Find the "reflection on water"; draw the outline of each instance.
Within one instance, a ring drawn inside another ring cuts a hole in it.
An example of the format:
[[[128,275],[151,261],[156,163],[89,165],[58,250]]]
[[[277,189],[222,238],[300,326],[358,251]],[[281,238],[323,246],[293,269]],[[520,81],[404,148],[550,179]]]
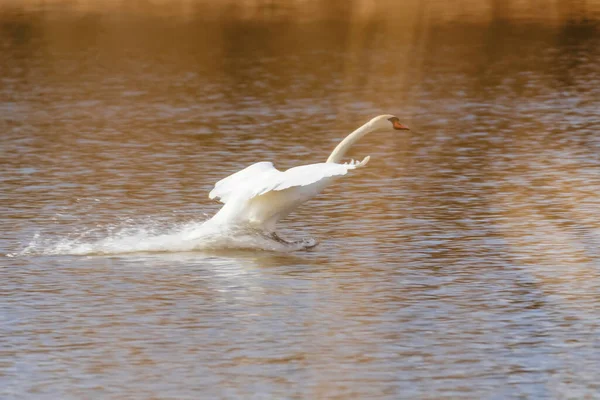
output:
[[[159,398],[421,398],[594,397],[599,391],[600,200],[600,69],[599,2],[561,1],[542,9],[533,2],[464,2],[455,6],[436,2],[240,2],[0,2],[0,120],[2,173],[0,177],[2,267],[0,271],[0,397],[5,398]],[[373,157],[367,168],[343,179],[283,224],[283,234],[292,238],[316,236],[322,243],[312,251],[286,255],[261,252],[172,252],[84,257],[53,250],[67,237],[80,243],[113,242],[131,230],[147,236],[126,238],[148,246],[153,237],[204,221],[219,207],[206,197],[215,181],[255,161],[271,160],[280,168],[325,160],[339,139],[374,115],[393,112],[415,130],[408,133],[370,135],[354,148],[350,158]]]

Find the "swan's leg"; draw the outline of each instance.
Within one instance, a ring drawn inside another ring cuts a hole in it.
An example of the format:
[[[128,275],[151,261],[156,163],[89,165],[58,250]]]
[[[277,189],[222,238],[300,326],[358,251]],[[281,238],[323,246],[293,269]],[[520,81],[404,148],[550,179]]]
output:
[[[318,243],[319,242],[314,239],[310,238],[292,242],[290,241],[285,240],[280,237],[274,232],[270,234],[271,238],[280,243],[292,246],[298,246],[303,249],[309,249],[315,247]]]
[[[294,242],[287,241],[278,236],[276,232],[272,232],[270,236],[271,236],[271,238],[280,243],[287,244],[294,244]]]

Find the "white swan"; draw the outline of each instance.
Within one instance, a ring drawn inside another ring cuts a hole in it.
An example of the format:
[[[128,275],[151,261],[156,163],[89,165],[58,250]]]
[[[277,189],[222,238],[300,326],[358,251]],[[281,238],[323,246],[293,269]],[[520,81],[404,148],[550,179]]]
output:
[[[312,164],[295,167],[282,172],[276,169],[271,162],[258,162],[217,182],[209,197],[225,204],[209,221],[223,227],[248,228],[260,232],[281,243],[299,245],[301,249],[317,245],[315,240],[295,242],[288,242],[280,238],[275,232],[276,223],[302,204],[318,194],[337,177],[344,175],[350,170],[365,166],[369,160],[369,155],[360,162],[339,163],[350,147],[361,138],[368,133],[398,130],[408,130],[408,127],[400,123],[398,117],[391,115],[381,115],[374,118],[347,136],[333,151],[325,163]]]

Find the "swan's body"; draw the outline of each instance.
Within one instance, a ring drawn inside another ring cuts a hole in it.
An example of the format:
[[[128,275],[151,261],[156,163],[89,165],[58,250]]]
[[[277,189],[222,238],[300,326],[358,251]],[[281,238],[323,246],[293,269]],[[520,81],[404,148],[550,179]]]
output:
[[[276,241],[285,242],[275,234],[275,228],[278,221],[286,216],[303,203],[314,197],[322,191],[338,177],[345,175],[350,171],[365,166],[371,157],[365,157],[362,162],[339,163],[349,148],[359,139],[368,133],[380,131],[403,130],[409,129],[398,122],[398,118],[392,115],[383,115],[373,119],[346,137],[333,151],[326,162],[295,167],[282,172],[276,169],[271,162],[258,162],[217,182],[209,197],[220,201],[225,204],[210,221],[226,227],[243,228],[250,228],[272,236]],[[309,248],[312,242],[305,242]]]
[[[345,175],[348,171],[364,165],[368,162],[368,158],[361,163],[340,164],[334,163],[323,163],[306,165],[292,168],[282,172],[276,169],[271,162],[260,162],[252,165],[218,182],[208,196],[212,199],[218,199],[225,205],[212,219],[236,225],[246,224],[254,228],[261,229],[267,232],[273,232],[278,221],[283,218],[300,205],[318,194],[337,176]]]

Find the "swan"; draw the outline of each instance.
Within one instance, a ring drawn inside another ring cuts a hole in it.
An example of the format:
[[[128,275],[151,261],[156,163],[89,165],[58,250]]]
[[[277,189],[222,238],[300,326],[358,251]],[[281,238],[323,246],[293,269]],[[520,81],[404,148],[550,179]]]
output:
[[[400,123],[399,118],[393,115],[381,115],[374,118],[351,133],[338,144],[325,162],[294,167],[282,172],[278,170],[268,161],[258,162],[217,182],[209,195],[209,199],[215,199],[223,203],[222,208],[208,221],[222,227],[250,229],[285,245],[294,245],[300,248],[310,248],[318,243],[313,239],[290,242],[279,237],[275,231],[276,223],[302,204],[320,193],[339,176],[347,175],[348,171],[364,167],[370,161],[370,156],[366,156],[362,161],[352,161],[342,164],[340,162],[350,147],[366,134],[377,132],[388,132],[396,130],[410,130],[407,126]]]

